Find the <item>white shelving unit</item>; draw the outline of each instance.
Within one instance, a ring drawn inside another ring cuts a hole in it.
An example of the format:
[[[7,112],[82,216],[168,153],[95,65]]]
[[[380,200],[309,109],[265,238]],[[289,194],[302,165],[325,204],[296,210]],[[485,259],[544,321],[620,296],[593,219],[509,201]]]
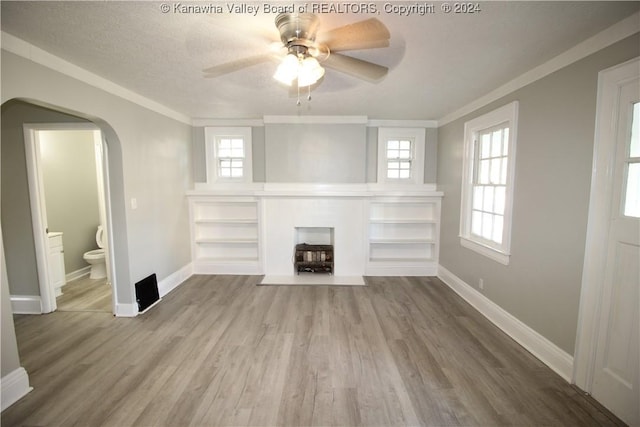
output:
[[[279,277],[294,276],[292,255],[296,243],[334,244],[335,276],[353,277],[366,275],[377,276],[433,276],[437,274],[439,246],[441,194],[432,185],[382,186],[375,184],[254,184],[250,186],[219,186],[215,188],[194,190],[188,193],[190,217],[193,272],[197,274],[252,274]]]
[[[260,239],[259,202],[254,198],[230,198],[201,197],[203,198],[190,198],[192,257],[195,272],[203,274],[246,274],[250,272],[259,273],[261,269],[260,256]]]
[[[407,275],[436,274],[439,248],[440,197],[403,198],[372,198],[369,207],[369,229],[367,274],[374,275]]]

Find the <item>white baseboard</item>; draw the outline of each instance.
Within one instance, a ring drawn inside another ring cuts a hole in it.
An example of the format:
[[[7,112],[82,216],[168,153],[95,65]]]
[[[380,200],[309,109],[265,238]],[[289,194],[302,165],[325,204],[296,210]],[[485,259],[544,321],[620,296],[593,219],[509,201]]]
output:
[[[138,315],[138,307],[137,303],[130,304],[126,304],[116,303],[115,314],[116,317],[134,317]]]
[[[455,292],[504,332],[568,382],[572,381],[573,363],[573,357],[490,300],[440,264],[437,276]]]
[[[89,265],[85,267],[72,272],[65,275],[66,282],[67,282],[79,279],[85,276],[90,274],[91,266]]]
[[[40,296],[18,295],[11,295],[10,297],[12,308],[12,312],[15,314],[42,314],[41,301]]]
[[[161,298],[163,297],[176,288],[190,277],[193,273],[193,266],[191,262],[183,267],[179,270],[171,274],[165,278],[158,282],[158,291]]]
[[[201,260],[195,260],[193,263],[193,274],[216,275],[216,274],[233,275],[257,275],[264,274],[262,266],[257,262],[216,262]]]
[[[423,263],[419,265],[411,264],[413,265],[407,265],[400,262],[391,265],[384,263],[369,263],[366,268],[365,273],[366,276],[437,276],[438,268],[437,264],[427,263]]]
[[[33,388],[29,386],[29,380],[27,372],[23,367],[19,367],[10,373],[0,379],[1,384],[0,389],[1,411],[3,411],[7,408],[30,392]]]

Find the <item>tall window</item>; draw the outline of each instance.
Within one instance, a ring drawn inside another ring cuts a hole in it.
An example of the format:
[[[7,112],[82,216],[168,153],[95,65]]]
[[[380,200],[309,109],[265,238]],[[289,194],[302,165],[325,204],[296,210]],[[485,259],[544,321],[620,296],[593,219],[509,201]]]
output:
[[[465,123],[465,153],[463,170],[461,222],[460,228],[461,244],[506,265],[510,259],[511,212],[513,189],[513,170],[515,162],[515,140],[517,120],[517,101],[504,107]]]
[[[251,137],[251,128],[247,127],[206,127],[205,133],[207,164],[207,181],[209,184],[214,183],[247,183],[252,182]]]
[[[403,128],[379,127],[378,132],[378,183],[397,184],[423,184],[424,178],[424,166],[425,132],[425,128]]]

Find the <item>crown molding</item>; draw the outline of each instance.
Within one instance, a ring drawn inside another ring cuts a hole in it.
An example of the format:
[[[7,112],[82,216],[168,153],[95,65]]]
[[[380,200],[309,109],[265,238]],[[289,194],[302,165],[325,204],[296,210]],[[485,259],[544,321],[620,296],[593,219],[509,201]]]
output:
[[[376,119],[368,120],[367,127],[387,127],[420,128],[437,128],[439,124],[437,120],[392,120]]]
[[[497,100],[546,76],[605,48],[615,43],[640,32],[638,25],[640,18],[640,12],[637,12],[610,27],[587,39],[550,60],[536,67],[461,108],[437,120],[438,126],[443,126],[467,115],[488,104]]]
[[[192,120],[191,124],[195,127],[263,127],[265,122],[261,119],[215,119],[197,118]]]
[[[159,103],[121,86],[107,79],[69,62],[19,38],[5,32],[1,30],[1,49],[24,58],[63,74],[126,100],[134,103],[142,107],[180,122],[191,125],[191,118],[183,114],[169,108]]]
[[[362,124],[366,125],[368,122],[367,116],[288,116],[282,115],[284,116],[269,115],[271,116],[264,116],[263,120],[264,124]]]

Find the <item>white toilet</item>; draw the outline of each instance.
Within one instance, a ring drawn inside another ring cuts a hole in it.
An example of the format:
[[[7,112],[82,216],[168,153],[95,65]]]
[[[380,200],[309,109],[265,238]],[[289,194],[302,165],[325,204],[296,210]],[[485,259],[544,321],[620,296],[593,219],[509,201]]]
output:
[[[98,226],[96,236],[96,242],[99,248],[99,249],[86,252],[83,256],[84,260],[91,265],[90,275],[90,279],[100,279],[106,277],[106,270],[104,246],[104,230],[102,226]]]

